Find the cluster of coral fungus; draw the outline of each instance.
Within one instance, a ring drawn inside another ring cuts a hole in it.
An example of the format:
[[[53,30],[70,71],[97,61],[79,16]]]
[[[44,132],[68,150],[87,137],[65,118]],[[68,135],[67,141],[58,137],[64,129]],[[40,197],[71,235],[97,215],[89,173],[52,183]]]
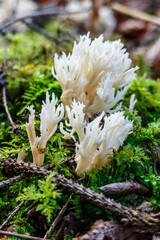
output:
[[[122,44],[119,40],[111,42],[109,41],[104,41],[102,35],[92,41],[88,34],[80,37],[80,41],[74,44],[72,54],[66,55],[64,52],[60,58],[56,53],[54,61],[56,70],[52,69],[53,76],[57,79],[63,90],[61,98],[63,103],[56,108],[57,100],[53,93],[51,101],[48,92],[46,95],[46,103],[43,103],[40,118],[41,122],[40,129],[41,134],[40,137],[36,137],[34,126],[34,110],[32,106],[27,108],[32,112],[29,117],[29,121],[26,125],[34,161],[38,166],[42,166],[47,142],[57,129],[57,125],[63,118],[65,112],[69,122],[65,121],[66,125],[72,128],[70,132],[63,129],[63,122],[60,123],[60,129],[66,139],[72,138],[76,141],[73,134],[76,132],[78,136],[78,140],[76,143],[76,153],[75,160],[77,164],[77,171],[79,175],[94,168],[99,168],[105,166],[109,163],[109,158],[113,153],[113,149],[118,149],[123,143],[126,138],[132,131],[133,123],[124,117],[124,113],[122,110],[122,100],[130,86],[130,81],[135,79],[135,70],[138,68],[131,68],[131,60]],[[129,109],[133,110],[135,101],[132,95]]]

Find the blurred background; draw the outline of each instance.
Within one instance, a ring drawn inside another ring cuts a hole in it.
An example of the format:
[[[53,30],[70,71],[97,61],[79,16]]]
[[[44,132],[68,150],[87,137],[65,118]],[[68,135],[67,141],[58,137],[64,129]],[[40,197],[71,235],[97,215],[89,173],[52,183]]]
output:
[[[32,16],[24,21],[24,20],[19,21],[15,24],[13,24],[6,30],[13,33],[26,31],[30,28],[37,30],[43,30],[48,22],[60,21],[72,27],[72,31],[69,37],[74,39],[78,38],[79,34],[86,34],[89,30],[94,37],[103,34],[106,39],[113,40],[120,38],[124,42],[127,49],[131,54],[133,58],[133,60],[140,61],[144,60],[148,66],[152,68],[152,78],[156,78],[160,76],[160,0],[145,0],[141,1],[137,0],[118,0],[116,1],[110,0],[45,0],[0,0],[0,24],[2,25],[11,20],[28,15]],[[141,17],[143,20],[143,13],[148,21],[141,20]],[[36,13],[38,17],[32,17]],[[46,15],[41,16],[41,12]],[[52,32],[48,33],[52,36]],[[137,59],[137,56],[142,56]],[[159,27],[157,23],[157,22],[159,22]]]

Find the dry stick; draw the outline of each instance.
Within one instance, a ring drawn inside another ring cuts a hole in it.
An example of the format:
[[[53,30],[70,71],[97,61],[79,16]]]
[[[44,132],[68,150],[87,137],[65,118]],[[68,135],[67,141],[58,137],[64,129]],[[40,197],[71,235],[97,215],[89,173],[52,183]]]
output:
[[[73,155],[60,163],[61,166],[66,163],[69,162],[69,161],[74,159],[75,155],[74,153]]]
[[[110,198],[106,198],[103,194],[99,194],[91,190],[86,188],[82,185],[77,184],[73,180],[69,180],[63,176],[57,173],[55,173],[55,174],[52,181],[68,191],[81,196],[92,204],[101,208],[108,211],[117,217],[120,221],[122,223],[138,227],[136,228],[137,232],[142,230],[148,232],[152,233],[160,229],[160,220],[159,218],[155,218],[150,214],[145,213],[141,213],[140,211],[129,208],[121,204],[116,202]],[[7,167],[11,167],[16,170],[20,172],[25,172],[26,174],[35,175],[42,177],[46,176],[52,173],[51,171],[47,171],[45,168],[41,167],[41,168],[31,163],[27,163],[20,161],[17,162],[16,159],[6,159],[0,164],[3,166]]]
[[[14,132],[16,132],[19,128],[19,126],[18,126],[13,122],[12,118],[8,109],[6,97],[6,88],[4,85],[2,89],[3,101],[4,107],[9,120]]]
[[[17,128],[16,127],[15,123],[13,121],[8,109],[6,97],[6,88],[4,85],[2,91],[3,98],[3,102],[5,110],[11,125],[12,125],[13,129]]]
[[[20,21],[22,21],[28,19],[32,19],[40,17],[54,16],[61,15],[72,15],[88,12],[92,9],[90,8],[86,9],[85,9],[82,11],[66,12],[50,12],[42,11],[36,12],[33,14],[17,18],[13,19],[0,27],[0,32],[3,32],[3,30],[16,23]]]
[[[0,234],[6,236],[8,235],[9,236],[17,237],[22,239],[35,240],[45,240],[42,238],[29,236],[15,233],[3,231],[0,230]]]
[[[111,9],[112,9],[125,15],[141,20],[151,23],[155,25],[160,26],[160,18],[153,15],[148,14],[144,12],[134,9],[132,9],[122,4],[118,3],[115,2],[110,5]]]
[[[6,188],[4,187],[9,186],[16,182],[17,182],[27,177],[30,177],[28,176],[24,173],[22,173],[22,174],[9,179],[4,181],[0,182],[0,189],[2,188]]]
[[[71,194],[68,200],[61,210],[58,215],[55,219],[53,223],[45,235],[44,238],[45,239],[49,238],[53,232],[56,226],[62,218],[65,212],[72,197],[72,194]]]
[[[56,41],[54,42],[59,43],[58,39],[57,39],[51,35],[42,28],[38,26],[39,25],[32,23],[34,22],[29,22],[25,20],[22,20],[23,23],[26,24],[26,25],[39,33],[52,41]]]
[[[28,216],[28,212],[34,208],[37,204],[37,202],[33,202],[35,203],[32,203],[29,207],[25,209],[24,214],[27,214]]]
[[[0,227],[0,230],[6,227],[8,223],[16,214],[24,204],[24,201],[22,201],[15,209],[11,214],[3,223]]]
[[[20,138],[19,127],[20,126],[18,126],[14,123],[10,114],[9,111],[7,104],[6,91],[6,85],[7,84],[3,85],[2,91],[3,101],[3,106],[4,104],[5,111],[7,115],[11,125],[13,129],[13,132],[17,133],[17,134]],[[6,32],[4,35],[4,64],[6,67],[7,63],[7,45]]]

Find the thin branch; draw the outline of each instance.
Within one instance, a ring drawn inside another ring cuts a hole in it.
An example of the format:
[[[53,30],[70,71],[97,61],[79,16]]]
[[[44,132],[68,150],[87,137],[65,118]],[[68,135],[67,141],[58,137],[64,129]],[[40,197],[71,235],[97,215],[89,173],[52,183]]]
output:
[[[5,110],[5,111],[7,115],[11,125],[13,129],[13,132],[17,134],[20,139],[21,134],[20,131],[20,127],[16,125],[13,121],[8,108],[6,94],[6,87],[7,83],[8,83],[6,79],[7,75],[6,73],[1,70],[0,71],[1,74],[0,79],[0,84],[2,87],[2,91],[3,103]],[[7,43],[6,32],[3,32],[4,38],[4,64],[6,68],[7,65]]]
[[[12,125],[13,129],[17,128],[16,127],[15,123],[13,121],[9,111],[8,108],[6,97],[6,88],[4,85],[2,90],[3,98],[3,102],[5,110],[11,125]]]
[[[22,22],[32,29],[36,31],[47,38],[52,41],[56,41],[54,42],[59,43],[58,39],[57,39],[51,35],[46,31],[42,28],[40,27],[36,24],[35,23],[24,20],[22,20]]]
[[[85,9],[82,11],[66,12],[45,12],[47,11],[36,12],[33,14],[32,14],[25,16],[13,19],[12,20],[7,22],[7,23],[2,25],[0,28],[0,32],[3,32],[3,30],[16,23],[20,21],[22,21],[28,19],[32,19],[40,17],[54,16],[61,15],[74,15],[82,13],[88,12],[92,9],[90,8],[86,9]]]
[[[3,103],[5,110],[6,113],[10,122],[10,123],[12,126],[14,132],[17,131],[18,127],[19,128],[13,121],[8,108],[6,94],[6,86],[8,82],[6,80],[7,74],[1,70],[0,71],[1,74],[0,79],[0,85],[2,85],[2,89]],[[7,63],[7,43],[6,32],[3,32],[4,38],[4,64],[6,67]]]
[[[32,203],[28,208],[26,208],[23,214],[25,215],[25,214],[29,215],[31,210],[37,205],[37,202]]]
[[[10,114],[7,103],[6,94],[6,86],[4,85],[2,89],[3,102],[6,114],[7,114],[8,118],[13,129],[13,132],[17,134],[20,139],[21,134],[20,133],[20,127],[14,123]]]
[[[73,144],[64,144],[61,146],[66,147],[71,147],[75,148],[75,143]]]
[[[10,236],[17,237],[22,239],[35,240],[45,240],[42,238],[29,236],[15,233],[11,232],[3,231],[0,230],[0,234],[6,236]]]
[[[9,111],[7,103],[6,92],[6,86],[8,82],[7,82],[6,78],[7,74],[0,69],[0,75],[1,73],[0,80],[0,86],[2,86],[2,91],[3,103],[5,110],[5,111],[7,115],[11,125],[12,125],[13,131],[15,133],[20,137],[20,130],[19,126],[18,126],[14,123],[10,114]],[[6,32],[3,32],[4,38],[4,65],[6,68],[7,64],[7,41]]]
[[[66,163],[74,159],[75,155],[74,153],[73,155],[60,163],[61,166]]]
[[[53,232],[57,224],[59,223],[63,216],[65,212],[72,197],[72,194],[71,194],[68,200],[63,207],[56,218],[55,219],[51,226],[45,235],[44,238],[45,239],[49,238]]]
[[[28,176],[24,173],[22,173],[22,174],[9,179],[5,181],[0,182],[0,189],[3,188],[4,188],[11,185],[16,182],[20,181]]]
[[[155,231],[159,230],[160,223],[160,219],[159,218],[155,218],[149,213],[141,213],[140,211],[129,208],[121,204],[116,202],[110,198],[106,198],[103,194],[99,194],[91,190],[86,188],[82,185],[80,185],[75,182],[64,177],[57,173],[55,173],[52,182],[56,183],[59,186],[74,194],[79,195],[94,205],[108,211],[114,215],[119,219],[122,224],[136,226],[137,232],[139,231],[143,231],[147,232],[152,233]],[[5,159],[1,164],[2,166],[9,167],[18,171],[27,173],[31,175],[36,175],[40,177],[43,177],[48,175],[52,173],[52,171],[47,171],[45,168],[41,167],[41,168],[31,163],[26,163],[21,161],[17,162],[16,160],[12,159]]]
[[[110,5],[111,9],[112,9],[123,14],[137,19],[142,20],[146,22],[148,22],[155,25],[160,26],[160,18],[153,15],[151,15],[147,13],[140,11],[136,9],[131,9],[131,8],[119,3],[115,2]]]
[[[9,222],[16,214],[21,208],[24,204],[24,201],[22,201],[15,209],[11,214],[4,222],[0,227],[0,230],[6,227]]]

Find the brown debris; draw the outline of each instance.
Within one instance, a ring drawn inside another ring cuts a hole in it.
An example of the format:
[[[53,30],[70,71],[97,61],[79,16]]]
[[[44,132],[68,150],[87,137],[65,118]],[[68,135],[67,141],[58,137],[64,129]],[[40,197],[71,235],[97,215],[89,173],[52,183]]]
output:
[[[125,181],[127,182],[122,182],[109,184],[105,186],[98,188],[102,191],[107,195],[119,197],[120,196],[124,196],[135,193],[137,194],[144,195],[148,193],[148,189],[142,185],[138,183],[131,181]]]
[[[156,70],[160,71],[160,38],[158,38],[155,42],[148,50],[146,53],[146,59],[147,63],[148,63],[153,66]]]
[[[144,202],[135,209],[139,210],[140,212],[144,212],[149,213],[153,210],[152,209],[153,206],[151,202],[145,202],[147,201]]]
[[[160,240],[160,232],[159,232],[155,234],[154,235],[152,239],[153,240]]]
[[[130,38],[134,39],[133,38],[137,39],[137,38],[139,39],[144,38],[145,35],[148,31],[148,27],[149,27],[148,23],[146,23],[146,22],[133,19],[129,19],[119,24],[118,29],[118,31],[124,35],[129,38]]]
[[[136,233],[134,227],[127,227],[115,221],[109,221],[105,222],[102,220],[98,221],[96,221],[91,228],[91,229],[89,232],[82,236],[75,238],[72,239],[75,240],[151,240],[152,238],[152,236],[148,234],[140,233]]]
[[[83,224],[80,220],[76,218],[75,214],[72,212],[69,213],[69,214],[64,217],[61,225],[59,230],[56,235],[55,240],[58,240],[60,237],[65,236],[69,234],[74,233],[74,235],[78,236],[83,230],[85,226],[85,224]]]

